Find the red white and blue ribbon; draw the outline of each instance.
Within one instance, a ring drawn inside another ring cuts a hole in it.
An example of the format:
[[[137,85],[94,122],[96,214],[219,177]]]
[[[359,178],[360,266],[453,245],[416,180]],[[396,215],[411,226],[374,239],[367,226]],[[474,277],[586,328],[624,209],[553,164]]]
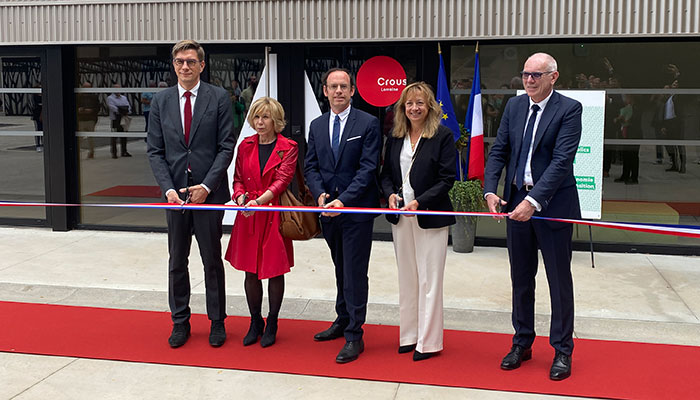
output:
[[[245,207],[236,205],[204,204],[187,204],[181,205],[170,203],[144,203],[110,204],[89,203],[77,204],[50,203],[12,202],[0,202],[0,206],[25,207],[92,207],[185,210],[262,211],[268,212],[273,211],[328,212],[347,214],[384,214],[407,215],[429,215],[487,217],[508,217],[508,213],[470,212],[423,210],[402,211],[397,209],[348,207],[328,209],[320,207],[308,207],[272,206],[266,205]],[[625,222],[616,222],[572,219],[532,216],[533,219],[545,220],[623,230],[685,237],[700,238],[700,226],[684,225],[656,224]]]

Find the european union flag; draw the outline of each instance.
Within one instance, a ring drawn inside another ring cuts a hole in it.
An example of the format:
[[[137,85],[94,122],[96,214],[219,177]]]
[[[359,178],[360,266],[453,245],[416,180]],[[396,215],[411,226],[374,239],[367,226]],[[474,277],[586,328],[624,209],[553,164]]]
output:
[[[436,99],[442,109],[442,114],[441,123],[449,128],[453,131],[455,142],[459,140],[460,136],[460,132],[459,125],[457,121],[451,101],[450,93],[445,72],[443,60],[441,53],[439,55],[440,65],[438,78]]]

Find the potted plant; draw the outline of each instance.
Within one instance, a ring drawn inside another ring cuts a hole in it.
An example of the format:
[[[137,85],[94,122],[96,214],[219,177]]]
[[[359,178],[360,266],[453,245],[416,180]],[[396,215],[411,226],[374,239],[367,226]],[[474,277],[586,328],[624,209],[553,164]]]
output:
[[[463,154],[468,147],[469,137],[465,131],[464,126],[460,123],[460,129],[461,137],[456,143],[456,147],[458,152],[459,180],[455,181],[454,185],[449,192],[449,196],[455,211],[468,212],[478,212],[483,210],[485,206],[481,182],[478,180],[467,180],[464,175],[462,166],[463,160]],[[477,220],[477,217],[469,216],[456,216],[457,223],[451,227],[453,251],[463,253],[473,252]]]

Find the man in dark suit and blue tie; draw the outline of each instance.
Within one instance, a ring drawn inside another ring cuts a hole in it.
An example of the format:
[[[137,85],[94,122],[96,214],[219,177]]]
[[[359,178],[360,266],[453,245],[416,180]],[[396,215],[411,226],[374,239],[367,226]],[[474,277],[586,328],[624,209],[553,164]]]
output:
[[[319,205],[330,210],[321,214],[322,231],[330,249],[335,269],[337,291],[336,308],[337,317],[329,329],[315,335],[314,340],[323,341],[344,337],[347,341],[335,359],[337,363],[345,363],[355,360],[364,349],[362,325],[365,321],[368,295],[368,266],[371,248],[374,214],[342,214],[331,212],[332,208],[353,207],[379,207],[378,167],[381,148],[381,138],[378,119],[351,106],[350,102],[355,90],[354,80],[346,69],[334,68],[325,73],[322,78],[324,95],[328,98],[331,110],[312,121],[310,125],[305,165],[306,182]]]
[[[191,203],[225,204],[230,198],[227,169],[232,159],[236,137],[232,133],[232,108],[228,93],[223,89],[200,81],[200,75],[204,68],[204,50],[196,41],[183,40],[172,48],[173,64],[179,84],[154,95],[152,100],[147,139],[147,152],[153,173],[168,202],[176,204]],[[209,341],[212,346],[219,347],[225,342],[225,285],[221,246],[223,211],[187,210],[167,210],[169,261],[169,302],[173,324],[169,345],[174,348],[184,345],[190,335],[190,283],[188,264],[192,235],[196,237],[204,267],[207,313],[211,323]]]
[[[550,371],[550,380],[561,380],[570,377],[573,347],[574,305],[571,259],[572,224],[532,219],[533,215],[545,217],[580,218],[580,209],[573,166],[581,135],[581,104],[554,91],[553,87],[559,76],[556,60],[546,53],[537,53],[528,58],[521,73],[526,94],[512,98],[508,101],[502,117],[496,140],[490,151],[485,171],[484,193],[490,212],[498,212],[502,206],[509,215],[507,226],[507,242],[511,267],[512,293],[512,321],[515,331],[511,350],[502,361],[501,368],[505,370],[515,369],[532,357],[531,347],[535,338],[534,322],[535,280],[538,264],[538,247],[542,254],[550,291],[551,307],[550,344],[555,348],[555,356]],[[498,183],[504,166],[506,170],[503,199],[496,195]]]

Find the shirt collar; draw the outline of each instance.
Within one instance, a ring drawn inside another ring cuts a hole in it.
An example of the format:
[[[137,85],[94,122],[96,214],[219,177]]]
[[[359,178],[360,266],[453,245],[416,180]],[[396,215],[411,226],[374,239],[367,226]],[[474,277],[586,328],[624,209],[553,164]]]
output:
[[[349,105],[346,109],[342,111],[338,114],[336,114],[331,110],[332,117],[331,120],[334,120],[336,115],[339,116],[340,120],[345,120],[349,114],[350,113],[351,105]]]
[[[195,98],[196,97],[197,97],[198,90],[200,86],[201,82],[200,80],[193,88],[189,90]],[[178,86],[179,98],[182,98],[187,90],[185,89],[178,83],[177,88]]]
[[[543,111],[551,97],[554,92],[553,89],[548,96],[545,99],[538,103],[535,103],[532,99],[528,97],[529,101],[529,109],[531,109],[534,104],[538,105],[540,109],[540,111]]]

